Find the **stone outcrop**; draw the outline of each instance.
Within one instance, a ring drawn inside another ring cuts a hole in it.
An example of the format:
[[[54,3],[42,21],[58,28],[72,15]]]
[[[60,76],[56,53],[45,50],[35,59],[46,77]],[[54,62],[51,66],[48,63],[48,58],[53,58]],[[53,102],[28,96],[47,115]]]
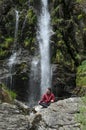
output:
[[[18,109],[17,106],[8,104],[6,103],[2,103],[4,104],[0,104],[0,130],[27,130],[28,129],[28,125],[29,123],[27,118],[25,118],[27,117],[22,114],[21,113]]]
[[[42,119],[39,124],[38,129],[39,130],[46,130],[44,129],[49,130],[80,130],[80,123],[77,123],[77,120],[75,120],[75,116],[79,111],[79,105],[78,107],[80,100],[79,98],[68,98],[70,99],[66,99],[55,103],[51,105],[48,109],[42,110],[41,115],[42,115]]]
[[[22,111],[18,105],[22,103],[15,104],[17,105],[13,105],[6,103],[4,103],[0,104],[0,130],[82,130],[80,122],[77,121],[76,114],[79,113],[80,113],[80,105],[84,106],[86,109],[86,107],[83,103],[82,105],[82,100],[79,98],[71,98],[63,100],[62,100],[52,104],[46,109],[41,109],[35,113],[31,109],[30,112],[28,115],[22,112]],[[23,105],[20,105],[20,106],[24,107],[23,106]],[[26,109],[25,105],[24,106]]]

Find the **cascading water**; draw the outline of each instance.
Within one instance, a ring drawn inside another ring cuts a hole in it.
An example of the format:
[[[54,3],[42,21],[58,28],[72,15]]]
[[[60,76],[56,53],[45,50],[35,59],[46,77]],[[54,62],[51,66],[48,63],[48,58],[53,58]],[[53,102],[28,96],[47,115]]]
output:
[[[11,89],[13,85],[12,86],[13,80],[13,73],[12,75],[13,71],[13,67],[16,59],[16,51],[10,58],[8,63],[10,75],[10,89]]]
[[[37,37],[39,44],[40,51],[37,51],[37,53],[40,53],[40,57],[36,56],[39,54],[35,54],[37,55],[33,58],[31,65],[30,81],[28,95],[29,95],[28,100],[29,106],[32,106],[37,104],[38,100],[40,100],[40,96],[44,93],[47,87],[51,87],[51,81],[52,79],[51,72],[50,55],[50,38],[52,30],[50,24],[50,16],[48,10],[48,0],[41,0],[42,6],[42,8],[40,16],[38,18],[38,24]],[[40,79],[41,81],[41,88],[40,85]],[[41,75],[40,73],[41,70]],[[41,76],[41,80],[40,78]],[[39,67],[40,66],[42,67]]]
[[[40,97],[40,93],[39,80],[39,59],[36,57],[35,57],[32,59],[31,66],[30,78],[29,91],[28,96],[29,94],[28,99],[29,106],[33,106],[36,105]]]
[[[13,85],[12,86],[13,83],[13,81],[12,76],[13,78],[12,74],[14,70],[13,68],[14,64],[18,61],[16,61],[17,55],[16,48],[17,44],[16,46],[17,40],[18,32],[19,18],[19,14],[17,10],[15,10],[16,18],[15,30],[14,41],[14,49],[12,53],[13,53],[9,59],[8,61],[8,65],[10,74],[10,89],[11,89]]]
[[[15,11],[16,15],[16,21],[15,30],[14,43],[17,43],[18,29],[19,21],[19,13],[16,9]]]
[[[51,71],[50,56],[50,38],[52,30],[50,24],[50,15],[48,9],[48,0],[41,0],[42,4],[42,11],[40,17],[39,15],[38,24],[38,30],[37,37],[39,44],[40,51],[40,55],[41,59],[40,58],[41,68],[41,95],[44,93],[47,87],[51,87],[51,79],[52,81]]]

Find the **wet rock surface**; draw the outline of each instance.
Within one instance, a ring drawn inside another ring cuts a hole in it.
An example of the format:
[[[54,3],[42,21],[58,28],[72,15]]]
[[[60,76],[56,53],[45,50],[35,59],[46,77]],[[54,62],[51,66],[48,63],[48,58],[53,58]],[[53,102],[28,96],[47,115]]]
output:
[[[6,103],[4,103],[0,104],[0,130],[82,130],[81,128],[81,124],[75,119],[76,114],[80,112],[79,107],[79,106],[82,102],[80,98],[71,98],[63,100],[54,103],[50,105],[47,109],[39,109],[41,110],[35,113],[30,111],[30,113],[28,115],[23,113],[21,109],[17,105],[13,105]]]

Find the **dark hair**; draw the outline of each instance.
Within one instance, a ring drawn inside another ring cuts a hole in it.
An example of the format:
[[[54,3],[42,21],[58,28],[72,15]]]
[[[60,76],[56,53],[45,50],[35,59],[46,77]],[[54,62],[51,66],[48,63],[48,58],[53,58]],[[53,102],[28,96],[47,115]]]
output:
[[[52,91],[50,87],[46,88],[51,92]]]

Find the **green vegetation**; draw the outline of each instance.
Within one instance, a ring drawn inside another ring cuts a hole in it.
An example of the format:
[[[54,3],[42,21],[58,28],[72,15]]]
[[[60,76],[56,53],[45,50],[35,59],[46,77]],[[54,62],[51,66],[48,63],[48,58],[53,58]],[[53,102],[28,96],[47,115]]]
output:
[[[61,51],[59,50],[57,50],[56,59],[57,63],[59,63],[63,61],[64,57]]]
[[[6,84],[0,84],[0,88],[2,92],[3,90],[3,96],[7,96],[3,98],[6,98],[11,101],[12,99],[12,102],[15,98],[16,100],[17,94],[13,91],[8,89],[5,85]]]
[[[27,20],[26,24],[27,28],[26,26],[24,33],[24,37],[23,40],[24,38],[23,43],[24,47],[27,48],[31,53],[33,46],[34,48],[34,44],[36,41],[36,32],[35,28],[37,20],[37,17],[33,9],[34,8],[29,8],[27,12],[27,16],[26,14]]]
[[[7,57],[10,52],[9,49],[10,51],[10,47],[13,43],[13,38],[12,37],[8,37],[7,39],[6,37],[4,42],[0,44],[0,59],[2,59],[6,57],[6,55]]]
[[[10,49],[8,48],[12,45],[13,41],[13,38],[11,37],[9,37],[5,39],[4,43],[0,44],[0,48],[5,49]]]
[[[6,55],[7,55],[8,52],[5,50],[0,49],[0,59],[4,57]]]
[[[22,81],[23,79],[24,81],[29,79],[26,77],[22,77]]]
[[[77,74],[76,81],[76,85],[81,87],[82,86],[86,86],[86,60],[84,61],[83,61],[81,65],[77,68]]]
[[[79,14],[81,15],[78,15],[78,20],[81,20],[83,18],[83,14]]]
[[[26,0],[19,0],[19,4],[23,4],[24,3],[28,1]]]
[[[11,97],[13,101],[15,98],[16,100],[17,94],[15,92],[7,89],[7,91]]]
[[[82,97],[82,105],[81,103],[79,109],[80,111],[81,112],[76,115],[76,120],[81,124],[81,128],[82,130],[86,130],[86,113],[85,115],[86,111],[86,96],[84,97]]]
[[[80,3],[86,1],[84,0],[76,0],[76,2]]]
[[[30,50],[31,48],[30,47],[35,43],[36,39],[31,37],[29,38],[24,40],[24,47],[29,47]]]
[[[33,10],[34,9],[29,9],[27,15],[28,22],[31,26],[31,24],[35,24],[36,20],[36,16]]]
[[[25,39],[24,44],[25,47],[29,46],[31,42],[30,39]]]

